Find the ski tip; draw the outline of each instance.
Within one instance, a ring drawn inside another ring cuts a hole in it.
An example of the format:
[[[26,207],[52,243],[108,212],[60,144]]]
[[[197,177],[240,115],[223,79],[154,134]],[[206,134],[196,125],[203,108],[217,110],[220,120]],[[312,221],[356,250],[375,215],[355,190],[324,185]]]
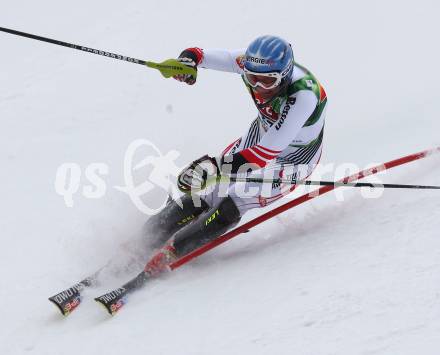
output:
[[[108,313],[112,316],[114,316],[122,307],[125,303],[125,299],[123,298],[117,299],[110,302],[109,303],[106,299],[106,295],[104,295],[94,299],[97,303],[103,306]]]
[[[58,299],[59,295],[56,295],[48,298],[49,301],[53,304],[54,304],[64,317],[66,317],[72,313],[80,304],[81,302],[81,298],[79,294],[76,296],[62,302]]]
[[[67,315],[61,305],[56,302],[53,298],[54,297],[49,297],[48,300],[57,307],[57,308],[64,317],[67,317],[68,313]]]

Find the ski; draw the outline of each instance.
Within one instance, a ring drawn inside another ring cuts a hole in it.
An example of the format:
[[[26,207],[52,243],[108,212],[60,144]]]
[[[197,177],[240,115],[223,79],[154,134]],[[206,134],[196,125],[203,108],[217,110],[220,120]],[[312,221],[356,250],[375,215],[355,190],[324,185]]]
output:
[[[62,315],[66,317],[69,315],[80,305],[82,298],[81,292],[88,287],[92,287],[96,285],[96,279],[95,275],[86,278],[78,283],[67,289],[55,295],[48,298],[60,311]]]
[[[143,271],[135,277],[120,287],[116,289],[105,294],[95,298],[95,301],[102,305],[111,316],[115,315],[123,306],[126,302],[128,294],[129,294],[143,287],[147,281],[151,278],[150,274],[144,271]]]

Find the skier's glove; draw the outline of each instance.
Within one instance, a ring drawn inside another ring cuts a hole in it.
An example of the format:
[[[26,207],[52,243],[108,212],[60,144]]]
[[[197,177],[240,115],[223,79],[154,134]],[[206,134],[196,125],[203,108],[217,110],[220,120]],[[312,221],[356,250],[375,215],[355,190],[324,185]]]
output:
[[[180,55],[177,60],[185,65],[194,68],[197,72],[197,65],[201,62],[203,57],[203,51],[199,48],[188,48],[183,51]],[[179,81],[184,82],[189,85],[193,85],[196,81],[196,76],[189,74],[180,74],[173,77],[175,79]]]
[[[215,158],[205,155],[204,156],[194,161],[181,172],[178,177],[178,182],[177,182],[179,190],[186,193],[199,191],[219,182],[221,177],[220,162]]]

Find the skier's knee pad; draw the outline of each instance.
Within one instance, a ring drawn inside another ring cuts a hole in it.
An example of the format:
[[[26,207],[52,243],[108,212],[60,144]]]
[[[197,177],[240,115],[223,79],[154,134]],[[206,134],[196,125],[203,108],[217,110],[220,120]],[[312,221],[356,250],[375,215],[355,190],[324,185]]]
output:
[[[219,224],[230,225],[239,222],[241,218],[239,210],[236,205],[232,198],[228,196],[220,202],[217,208],[213,208],[214,211],[211,217],[215,218]]]
[[[192,199],[190,195],[185,195],[177,201],[170,200],[162,210],[157,214],[149,218],[145,226],[145,233],[147,236],[149,245],[154,248],[162,246],[173,234],[197,218],[200,214],[208,209],[208,205],[205,201],[201,200],[201,207],[195,207]]]
[[[223,234],[239,222],[241,218],[240,213],[232,198],[228,196],[220,201],[218,205],[213,207],[201,214],[195,222],[178,231],[175,235],[174,240],[174,246],[179,256],[184,255],[193,250],[201,246]]]

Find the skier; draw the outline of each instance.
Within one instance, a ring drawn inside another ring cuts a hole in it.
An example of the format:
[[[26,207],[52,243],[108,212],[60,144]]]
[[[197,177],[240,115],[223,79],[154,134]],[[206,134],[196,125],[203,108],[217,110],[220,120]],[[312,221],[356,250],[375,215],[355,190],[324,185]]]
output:
[[[179,188],[183,191],[189,192],[196,186],[204,188],[217,181],[221,173],[225,171],[230,174],[245,172],[251,169],[260,173],[271,169],[280,176],[284,173],[283,166],[303,167],[301,178],[309,176],[321,157],[324,128],[325,111],[327,99],[324,89],[313,75],[305,68],[295,62],[291,45],[280,37],[266,35],[257,38],[244,50],[208,50],[195,47],[183,50],[178,59],[181,63],[194,68],[204,68],[240,74],[258,110],[258,115],[244,135],[229,145],[219,157],[204,156],[183,170],[178,179]],[[156,274],[166,269],[169,263],[223,234],[237,224],[246,211],[253,208],[265,206],[279,199],[287,192],[292,191],[291,185],[285,186],[272,184],[267,198],[262,196],[262,184],[246,182],[245,186],[228,185],[226,195],[220,193],[220,184],[216,183],[200,196],[199,204],[195,203],[193,196],[189,194],[183,196],[180,202],[183,208],[175,201],[170,201],[163,210],[148,220],[147,228],[153,248],[163,246],[160,250],[146,265],[145,271],[151,274]],[[196,76],[186,74],[173,77],[177,80],[193,86],[196,81]],[[245,189],[256,188],[258,192],[252,196],[244,196],[237,192]],[[294,170],[293,179],[299,178],[299,170]]]

